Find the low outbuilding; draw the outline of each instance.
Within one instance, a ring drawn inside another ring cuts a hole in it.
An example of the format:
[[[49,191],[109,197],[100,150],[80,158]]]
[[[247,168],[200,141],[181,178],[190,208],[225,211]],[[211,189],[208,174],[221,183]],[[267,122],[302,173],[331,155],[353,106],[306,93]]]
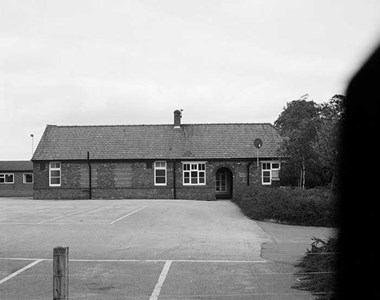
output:
[[[29,197],[33,196],[33,183],[34,179],[33,170],[33,163],[30,161],[0,161],[0,197]]]

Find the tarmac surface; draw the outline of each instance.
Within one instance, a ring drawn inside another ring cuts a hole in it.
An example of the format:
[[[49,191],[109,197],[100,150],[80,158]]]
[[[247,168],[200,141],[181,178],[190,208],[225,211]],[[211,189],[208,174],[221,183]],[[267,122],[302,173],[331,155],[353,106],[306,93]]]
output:
[[[330,228],[290,226],[264,222],[255,222],[245,217],[231,201],[157,200],[64,200],[60,201],[0,198],[0,299],[52,299],[52,255],[54,246],[69,246],[69,273],[70,299],[215,299],[219,300],[274,299],[316,299],[310,293],[292,288],[296,281],[294,265],[310,246],[313,236],[326,239],[336,233]]]
[[[285,225],[276,223],[255,221],[263,230],[267,234],[271,237],[271,242],[265,243],[262,246],[262,258],[275,262],[291,264],[296,264],[299,259],[302,258],[306,251],[311,248],[312,238],[315,237],[322,239],[326,241],[329,237],[336,237],[338,232],[337,229],[322,227],[303,226]]]

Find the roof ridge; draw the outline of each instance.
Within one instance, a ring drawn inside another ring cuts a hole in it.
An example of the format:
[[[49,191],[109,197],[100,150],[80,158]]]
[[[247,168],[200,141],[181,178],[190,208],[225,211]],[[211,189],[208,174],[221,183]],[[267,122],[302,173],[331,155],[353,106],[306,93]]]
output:
[[[11,160],[7,160],[1,159],[0,162],[30,162],[31,160],[20,159],[20,160],[15,159]]]
[[[58,127],[62,128],[65,127],[69,128],[82,127],[127,127],[148,126],[174,126],[174,124],[101,124],[103,125],[97,124],[99,125],[48,125],[46,126],[53,127]],[[273,126],[273,124],[269,122],[264,122],[252,123],[246,122],[242,123],[233,122],[229,123],[184,123],[180,125],[183,126],[187,126],[191,125],[192,126],[213,125],[268,125]]]

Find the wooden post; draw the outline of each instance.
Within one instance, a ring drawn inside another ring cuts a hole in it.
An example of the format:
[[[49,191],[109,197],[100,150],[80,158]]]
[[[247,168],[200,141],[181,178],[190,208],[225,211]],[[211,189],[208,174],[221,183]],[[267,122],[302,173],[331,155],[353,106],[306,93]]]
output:
[[[68,266],[69,258],[69,247],[57,247],[53,249],[53,300],[69,299],[69,264]]]

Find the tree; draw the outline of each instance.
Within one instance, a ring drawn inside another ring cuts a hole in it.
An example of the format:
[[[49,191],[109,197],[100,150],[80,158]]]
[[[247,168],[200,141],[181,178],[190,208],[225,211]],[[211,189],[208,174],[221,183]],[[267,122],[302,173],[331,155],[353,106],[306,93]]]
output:
[[[330,184],[333,190],[336,181],[337,173],[337,167],[338,145],[344,114],[345,96],[341,95],[335,95],[327,102],[319,105],[312,101],[306,101],[306,99],[295,100],[288,103],[274,124],[279,129],[281,134],[287,137],[281,148],[281,154],[289,157],[288,163],[283,166],[282,173],[282,179],[291,176],[299,178],[298,185],[303,188]]]
[[[329,102],[321,104],[320,109],[320,126],[316,137],[312,144],[313,151],[315,152],[316,156],[326,178],[326,181],[330,183],[332,188],[334,187],[337,171],[338,144],[341,131],[342,123],[344,114],[345,96],[341,95],[334,95],[329,101]]]
[[[320,107],[313,101],[307,101],[304,99],[300,100],[295,100],[288,103],[274,124],[280,131],[280,134],[287,137],[280,150],[282,154],[289,157],[288,163],[293,167],[292,169],[298,169],[300,174],[299,186],[305,189],[306,183],[306,170],[315,164],[315,154],[312,147],[312,143],[318,132],[320,124]]]

